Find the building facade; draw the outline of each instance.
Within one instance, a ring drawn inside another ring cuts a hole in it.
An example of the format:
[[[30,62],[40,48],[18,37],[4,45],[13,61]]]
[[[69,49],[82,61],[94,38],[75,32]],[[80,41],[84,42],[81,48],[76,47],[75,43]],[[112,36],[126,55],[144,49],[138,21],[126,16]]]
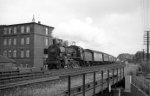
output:
[[[9,58],[16,60],[16,62],[17,62],[15,66],[18,67],[43,67],[44,61],[45,63],[46,56],[44,53],[44,49],[48,48],[49,45],[53,44],[52,33],[54,27],[44,25],[39,23],[31,22],[30,23],[26,23],[9,25],[1,25],[0,28],[0,54]]]

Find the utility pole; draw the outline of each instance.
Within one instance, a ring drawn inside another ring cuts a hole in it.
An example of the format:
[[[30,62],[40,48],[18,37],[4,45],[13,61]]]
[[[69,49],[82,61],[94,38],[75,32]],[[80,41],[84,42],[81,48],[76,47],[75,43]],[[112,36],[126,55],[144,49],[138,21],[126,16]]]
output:
[[[149,33],[150,31],[145,31],[144,40],[144,45],[146,45],[147,49],[146,47],[147,51],[146,56],[146,61],[148,65],[149,59],[149,48],[150,36],[149,37],[150,34]],[[144,55],[144,51],[143,49],[143,53]]]
[[[150,31],[145,31],[144,40],[144,45],[146,45],[147,49],[146,47],[147,50],[146,59],[147,65],[149,61],[149,46],[150,38],[149,40],[150,36],[149,37],[150,34],[149,33]],[[144,55],[144,51],[143,49],[143,53]]]
[[[143,63],[144,61],[145,57],[144,59],[145,55],[144,48],[143,51]]]
[[[149,60],[149,31],[147,31],[147,64]]]
[[[142,16],[143,14],[142,18],[144,33],[144,44],[147,50],[146,52],[145,50],[146,56],[146,62],[148,65],[149,59],[149,45],[150,41],[149,43],[150,38],[149,40],[150,36],[148,35],[150,35],[149,31],[150,33],[150,4],[149,0],[141,0]]]

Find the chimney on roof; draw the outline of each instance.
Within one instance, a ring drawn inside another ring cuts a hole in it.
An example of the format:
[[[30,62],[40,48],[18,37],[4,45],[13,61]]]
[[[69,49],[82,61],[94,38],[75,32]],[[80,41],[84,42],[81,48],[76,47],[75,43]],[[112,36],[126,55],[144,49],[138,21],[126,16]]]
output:
[[[38,24],[41,24],[41,21],[38,21]]]

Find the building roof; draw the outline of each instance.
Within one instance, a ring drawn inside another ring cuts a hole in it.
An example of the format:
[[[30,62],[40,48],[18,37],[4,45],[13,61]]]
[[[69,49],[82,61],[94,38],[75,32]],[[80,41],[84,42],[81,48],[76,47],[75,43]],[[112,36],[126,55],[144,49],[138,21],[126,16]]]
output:
[[[4,25],[0,25],[0,27],[9,26],[11,26],[22,25],[31,24],[35,24],[43,26],[49,27],[54,29],[54,27],[46,25],[39,23],[33,22],[29,22],[27,23],[22,23],[16,24]]]
[[[0,55],[0,63],[12,63],[17,62],[15,60],[7,58],[7,57]]]

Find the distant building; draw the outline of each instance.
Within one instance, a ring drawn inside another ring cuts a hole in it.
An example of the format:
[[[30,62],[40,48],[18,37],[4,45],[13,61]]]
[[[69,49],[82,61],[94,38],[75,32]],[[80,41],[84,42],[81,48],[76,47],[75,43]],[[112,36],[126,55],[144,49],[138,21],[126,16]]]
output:
[[[0,28],[0,54],[8,57],[9,58],[14,59],[17,63],[16,62],[16,67],[43,67],[43,66],[46,56],[44,53],[44,49],[48,48],[49,45],[53,44],[52,36],[52,32],[54,28],[54,27],[44,25],[39,23],[31,22],[30,23],[26,23],[9,25],[1,25]]]

